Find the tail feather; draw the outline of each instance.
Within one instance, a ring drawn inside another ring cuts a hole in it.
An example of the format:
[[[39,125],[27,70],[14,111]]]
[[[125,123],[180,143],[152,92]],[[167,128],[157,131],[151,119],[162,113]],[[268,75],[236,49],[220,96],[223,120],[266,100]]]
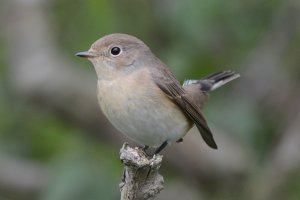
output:
[[[201,90],[204,91],[209,92],[214,90],[218,88],[231,81],[240,77],[241,76],[233,71],[227,70],[229,71],[225,71],[219,72],[206,76],[199,80],[186,80],[183,85],[184,86],[192,84],[200,84],[201,86]]]

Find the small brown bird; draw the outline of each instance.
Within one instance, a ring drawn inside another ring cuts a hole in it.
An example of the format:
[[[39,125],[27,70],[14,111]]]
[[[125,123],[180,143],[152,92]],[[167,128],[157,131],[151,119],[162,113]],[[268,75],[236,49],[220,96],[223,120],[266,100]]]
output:
[[[98,78],[97,88],[98,92],[98,101],[102,111],[111,123],[121,132],[136,142],[147,147],[158,147],[155,153],[159,153],[167,144],[176,141],[180,141],[193,125],[195,124],[205,142],[212,148],[217,149],[212,133],[201,111],[203,105],[209,92],[239,77],[239,75],[232,71],[225,71],[216,73],[205,77],[199,80],[186,80],[182,86],[174,75],[165,64],[154,55],[146,44],[135,37],[130,35],[117,33],[108,35],[101,38],[94,43],[88,51],[76,53],[76,55],[81,57],[88,58],[93,64],[97,74]]]

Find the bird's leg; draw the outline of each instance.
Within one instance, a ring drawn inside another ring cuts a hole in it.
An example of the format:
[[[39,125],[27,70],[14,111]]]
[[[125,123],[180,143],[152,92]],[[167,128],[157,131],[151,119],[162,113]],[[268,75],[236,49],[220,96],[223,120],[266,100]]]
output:
[[[148,144],[147,146],[146,144],[142,149],[144,152],[149,148]]]
[[[168,142],[169,141],[166,141],[162,143],[155,151],[154,155],[159,153],[167,146]]]
[[[144,146],[140,148],[149,159],[151,157],[148,152],[147,149],[148,151],[149,147],[148,145],[144,145]]]
[[[176,141],[178,143],[183,142],[183,138],[181,138]]]

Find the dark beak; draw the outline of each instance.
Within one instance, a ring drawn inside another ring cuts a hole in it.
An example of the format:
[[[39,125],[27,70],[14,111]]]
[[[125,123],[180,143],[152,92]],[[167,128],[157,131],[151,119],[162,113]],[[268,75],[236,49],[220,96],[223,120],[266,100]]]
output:
[[[96,53],[88,51],[83,51],[85,52],[79,52],[74,55],[85,58],[94,58],[98,56]]]

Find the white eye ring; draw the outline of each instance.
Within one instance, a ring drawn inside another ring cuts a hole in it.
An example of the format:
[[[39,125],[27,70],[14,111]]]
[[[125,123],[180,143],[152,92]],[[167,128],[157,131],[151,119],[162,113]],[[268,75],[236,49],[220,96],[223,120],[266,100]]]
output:
[[[110,54],[113,56],[117,56],[121,54],[122,50],[121,48],[117,46],[113,46],[110,50]]]

